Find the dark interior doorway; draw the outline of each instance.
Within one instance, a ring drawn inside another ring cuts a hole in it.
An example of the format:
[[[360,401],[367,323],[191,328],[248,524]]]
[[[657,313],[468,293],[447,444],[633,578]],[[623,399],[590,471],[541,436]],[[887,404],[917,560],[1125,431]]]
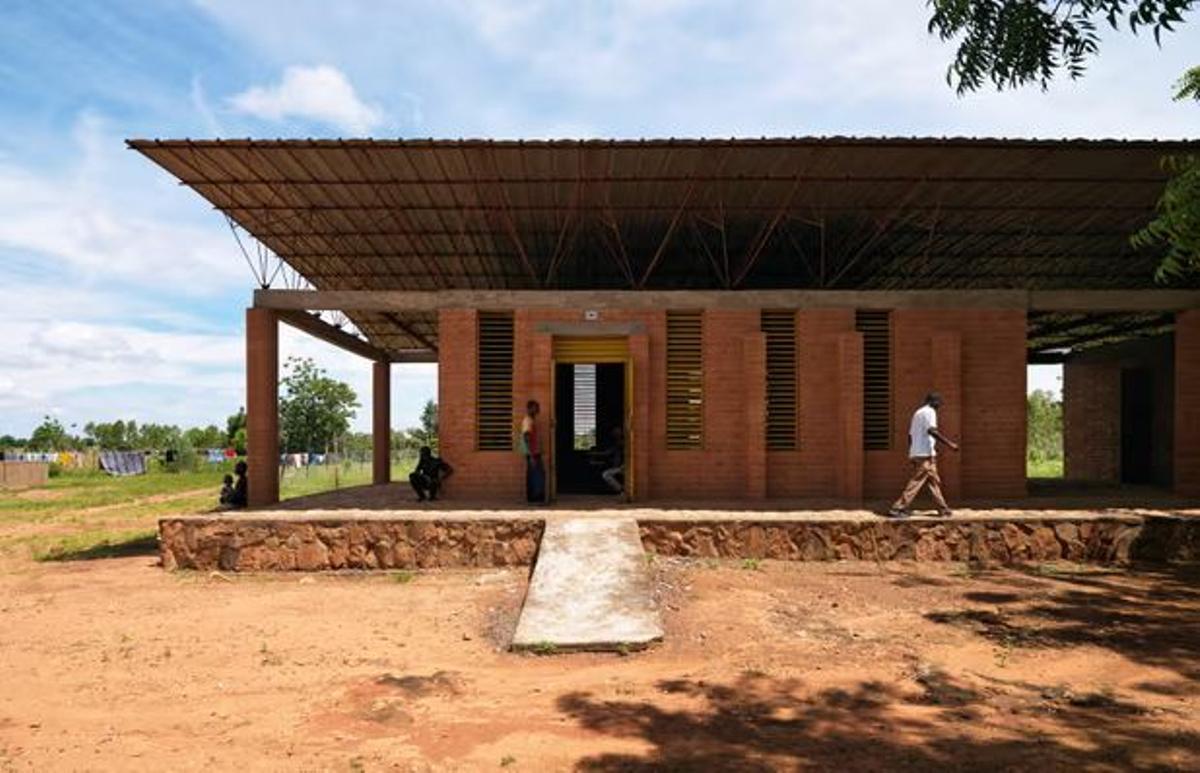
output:
[[[558,363],[555,367],[555,485],[557,494],[607,494],[612,492],[600,476],[605,467],[602,451],[611,446],[614,429],[623,428],[625,413],[625,365],[621,363],[579,364]]]
[[[1143,368],[1124,368],[1121,373],[1121,482],[1131,484],[1148,484],[1154,482],[1154,444],[1153,431],[1155,414],[1153,397],[1154,383],[1152,370]]]

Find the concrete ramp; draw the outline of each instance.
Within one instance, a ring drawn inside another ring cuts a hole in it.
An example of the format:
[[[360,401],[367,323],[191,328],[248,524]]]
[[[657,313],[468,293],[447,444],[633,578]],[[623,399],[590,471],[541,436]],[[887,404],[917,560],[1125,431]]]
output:
[[[538,651],[639,649],[663,637],[659,612],[653,598],[650,578],[636,522],[628,518],[592,518],[547,521],[532,577],[511,648]]]

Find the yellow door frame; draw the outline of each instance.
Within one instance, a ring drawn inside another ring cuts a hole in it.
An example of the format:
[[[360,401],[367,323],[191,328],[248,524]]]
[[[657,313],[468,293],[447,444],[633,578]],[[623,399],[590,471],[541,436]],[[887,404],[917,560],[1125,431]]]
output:
[[[550,389],[551,409],[549,439],[556,439],[557,405],[557,365],[562,364],[622,364],[624,368],[624,443],[625,491],[628,498],[632,501],[636,495],[636,484],[634,454],[635,443],[634,388],[634,363],[629,351],[629,336],[555,336],[552,348]],[[548,469],[548,489],[551,501],[555,499],[557,494],[556,448],[551,446]]]

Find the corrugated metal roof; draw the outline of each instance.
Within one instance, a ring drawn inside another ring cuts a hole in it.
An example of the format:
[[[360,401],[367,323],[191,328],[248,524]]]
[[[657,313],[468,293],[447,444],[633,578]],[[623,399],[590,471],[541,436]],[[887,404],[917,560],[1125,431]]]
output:
[[[1200,143],[1141,140],[803,137],[744,139],[586,140],[133,140],[128,143],[208,199],[320,289],[565,288],[822,288],[855,289],[981,288],[1080,289],[1151,287],[1158,254],[1131,249],[1127,237],[1150,218],[1166,177],[1159,164],[1165,154],[1200,151]],[[375,344],[388,349],[422,348],[438,334],[430,317],[355,313],[351,318]]]

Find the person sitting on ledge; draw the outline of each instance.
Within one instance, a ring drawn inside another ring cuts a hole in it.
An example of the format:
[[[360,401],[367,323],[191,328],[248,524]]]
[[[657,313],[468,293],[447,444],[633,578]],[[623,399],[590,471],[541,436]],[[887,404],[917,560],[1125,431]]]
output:
[[[422,502],[426,500],[432,501],[436,500],[441,483],[453,473],[453,468],[448,463],[433,455],[430,446],[421,446],[419,453],[418,465],[408,479],[417,495],[417,501]]]
[[[246,461],[238,461],[235,466],[234,471],[236,478],[230,498],[228,503],[230,507],[239,509],[247,507],[248,501],[248,490],[247,473],[248,467]]]

